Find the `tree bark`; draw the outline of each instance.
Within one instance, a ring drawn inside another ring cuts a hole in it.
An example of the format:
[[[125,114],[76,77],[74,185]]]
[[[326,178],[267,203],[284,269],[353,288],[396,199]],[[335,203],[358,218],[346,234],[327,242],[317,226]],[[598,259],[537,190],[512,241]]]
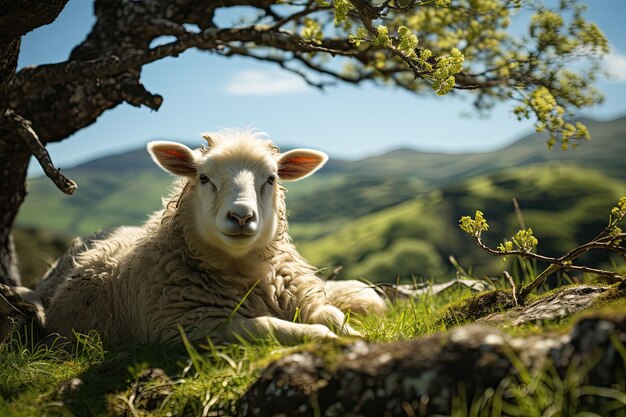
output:
[[[0,108],[0,284],[13,285],[20,285],[19,264],[11,233],[18,211],[26,195],[26,176],[31,152],[28,146],[9,122],[1,117],[5,114],[5,108]],[[15,76],[21,41],[21,36],[38,27],[50,23],[56,19],[68,0],[0,0],[0,70],[0,85],[10,82]]]
[[[2,208],[0,218],[0,283],[8,285],[20,285],[21,281],[17,256],[11,233],[19,208],[24,200],[26,193],[26,177],[30,154],[29,149],[25,146],[21,147],[17,146],[11,148],[0,143],[0,184],[2,188],[0,195],[0,207]]]
[[[0,32],[0,43],[4,42],[17,40],[23,35],[38,27],[48,24],[54,21],[65,6],[68,0],[0,0]]]

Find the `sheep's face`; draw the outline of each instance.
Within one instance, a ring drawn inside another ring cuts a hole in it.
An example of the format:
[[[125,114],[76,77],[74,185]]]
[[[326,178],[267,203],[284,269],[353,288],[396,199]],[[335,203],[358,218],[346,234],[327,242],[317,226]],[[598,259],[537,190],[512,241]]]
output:
[[[219,134],[205,136],[209,143],[208,150],[192,150],[181,144],[173,142],[150,142],[148,149],[156,163],[169,172],[187,177],[192,186],[194,218],[198,235],[209,244],[216,246],[235,257],[245,256],[251,250],[267,246],[276,236],[282,195],[279,188],[278,180],[293,181],[306,177],[321,167],[328,160],[325,154],[317,151],[302,149],[293,150],[282,154],[277,151],[270,141],[258,139],[255,134],[229,132],[229,135]]]

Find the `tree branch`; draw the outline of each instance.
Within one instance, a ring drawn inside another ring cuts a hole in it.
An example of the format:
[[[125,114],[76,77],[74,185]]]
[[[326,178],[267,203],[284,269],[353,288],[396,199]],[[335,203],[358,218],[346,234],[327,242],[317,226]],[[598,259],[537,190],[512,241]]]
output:
[[[139,70],[142,66],[169,56],[176,56],[190,48],[197,48],[203,50],[213,50],[222,45],[233,42],[245,43],[253,42],[259,45],[268,46],[287,51],[321,52],[337,55],[344,55],[353,53],[349,49],[343,50],[333,49],[304,40],[292,33],[284,30],[273,31],[256,27],[226,29],[209,28],[199,33],[180,37],[175,41],[146,50],[127,50],[92,60],[82,61],[71,61],[58,64],[43,65],[31,68],[24,68],[9,82],[0,89],[0,96],[4,96],[8,107],[15,107],[24,97],[50,86],[77,80],[98,78],[118,74],[132,70]]]
[[[76,183],[72,180],[64,176],[53,164],[49,154],[33,129],[30,122],[14,112],[13,110],[7,109],[4,114],[4,118],[10,120],[14,125],[18,133],[30,149],[33,155],[37,159],[45,173],[61,191],[67,194],[73,194],[77,187]]]
[[[299,12],[294,13],[286,16],[279,19],[272,25],[270,29],[274,30],[282,27],[288,23],[297,21],[301,18],[313,13],[323,10],[329,9],[331,6],[321,6],[313,2],[309,2],[304,9]]]
[[[294,58],[281,57],[275,56],[263,56],[250,52],[248,49],[229,46],[227,50],[221,53],[225,56],[232,56],[237,55],[251,58],[262,61],[275,63],[285,70],[298,76],[306,82],[310,86],[322,90],[327,86],[334,85],[334,83],[320,82],[313,81],[306,72],[300,70],[289,66],[287,63],[294,60]]]
[[[472,237],[478,246],[490,254],[496,256],[518,256],[520,257],[534,259],[549,263],[557,261],[557,258],[549,257],[537,254],[537,253],[518,250],[513,250],[504,252],[490,248],[483,243],[481,237],[473,235]]]
[[[36,28],[50,23],[56,19],[65,6],[68,0],[29,0],[25,1],[7,0],[0,0],[0,43],[10,41],[18,38]]]
[[[520,289],[520,298],[524,299],[551,275],[562,269],[601,274],[615,277],[624,278],[621,274],[613,272],[582,266],[573,265],[571,262],[591,249],[602,249],[618,253],[622,255],[626,254],[626,248],[619,246],[612,245],[611,242],[614,238],[626,237],[621,234],[614,237],[608,242],[593,241],[575,248],[559,258],[549,257],[541,255],[531,252],[516,250],[504,252],[490,248],[483,243],[479,236],[473,236],[474,240],[479,247],[490,254],[497,256],[516,256],[534,259],[551,264],[540,273],[532,282]]]
[[[120,90],[123,98],[126,102],[136,107],[144,105],[157,112],[163,102],[163,97],[157,94],[153,94],[146,90],[144,86],[134,77],[129,74],[127,81],[121,80]]]

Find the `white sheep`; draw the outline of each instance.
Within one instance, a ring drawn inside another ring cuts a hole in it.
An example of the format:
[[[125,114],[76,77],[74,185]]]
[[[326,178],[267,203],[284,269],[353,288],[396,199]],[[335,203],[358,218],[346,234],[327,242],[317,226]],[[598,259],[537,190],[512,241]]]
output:
[[[338,334],[356,335],[339,307],[352,310],[381,312],[386,305],[375,291],[356,281],[348,288],[333,285],[326,294],[324,282],[315,275],[316,271],[297,251],[288,235],[284,191],[280,181],[295,181],[311,175],[327,162],[327,155],[319,151],[298,149],[282,153],[270,141],[251,131],[227,130],[219,133],[204,135],[209,145],[194,151],[179,143],[161,141],[148,143],[148,150],[155,162],[167,171],[181,177],[174,185],[172,195],[164,201],[163,209],[153,214],[144,226],[139,228],[119,228],[94,240],[78,242],[41,285],[39,291],[46,308],[45,330],[70,337],[74,331],[82,333],[97,329],[107,345],[155,343],[169,345],[180,343],[180,327],[193,342],[212,339],[216,343],[235,341],[239,337],[250,340],[274,335],[281,343],[292,344],[307,338],[334,337]],[[339,301],[337,306],[331,304],[333,298]]]

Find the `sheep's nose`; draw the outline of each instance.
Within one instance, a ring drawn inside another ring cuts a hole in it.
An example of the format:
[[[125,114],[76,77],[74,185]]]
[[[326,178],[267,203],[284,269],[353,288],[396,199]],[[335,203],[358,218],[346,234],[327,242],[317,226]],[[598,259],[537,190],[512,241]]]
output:
[[[240,226],[244,226],[251,220],[255,217],[253,212],[248,210],[247,211],[243,210],[245,211],[230,211],[229,214],[229,218],[230,218],[236,221]]]

